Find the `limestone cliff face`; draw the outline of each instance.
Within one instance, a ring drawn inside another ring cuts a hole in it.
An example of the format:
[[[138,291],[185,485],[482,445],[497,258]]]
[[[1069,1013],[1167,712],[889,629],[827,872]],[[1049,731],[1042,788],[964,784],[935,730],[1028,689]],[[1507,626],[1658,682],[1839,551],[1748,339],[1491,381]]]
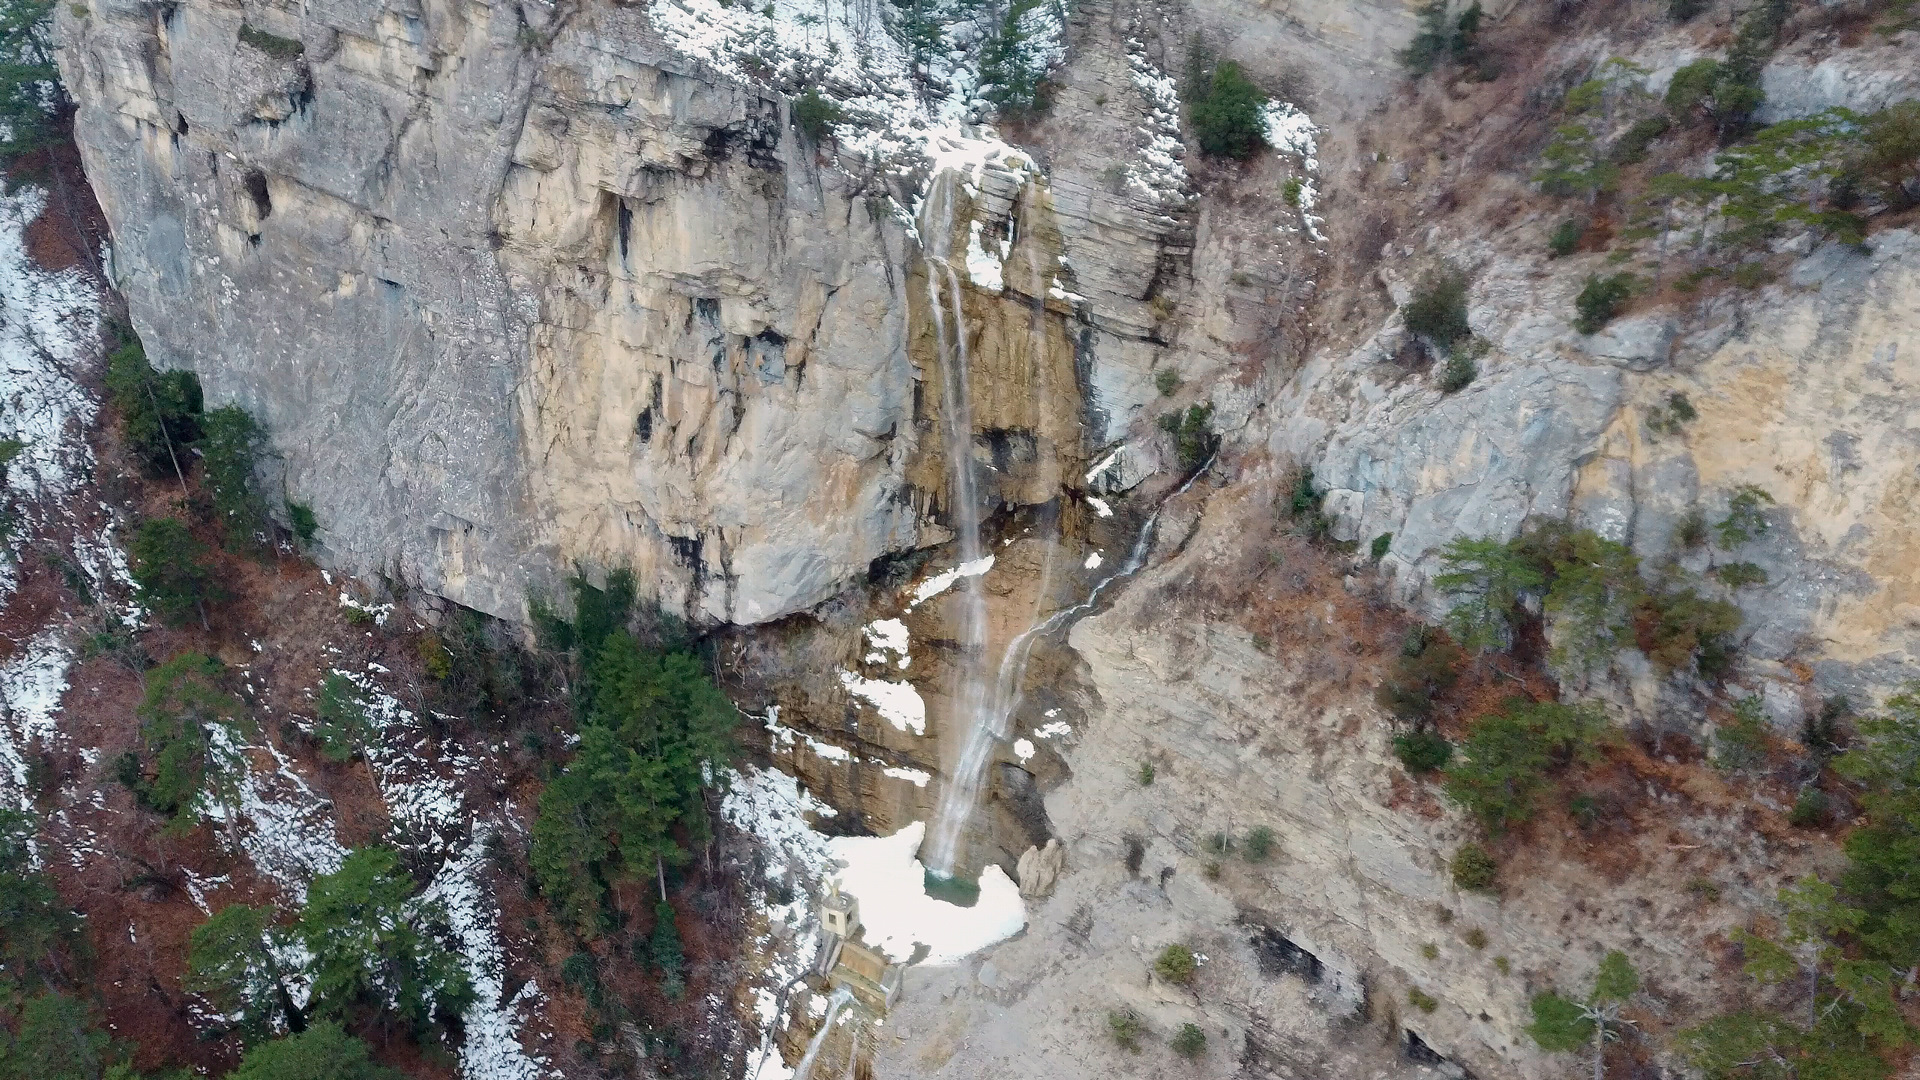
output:
[[[268,424],[290,498],[315,506],[328,560],[355,574],[382,573],[489,613],[520,616],[524,594],[573,567],[631,565],[668,605],[705,619],[757,623],[822,601],[886,553],[945,538],[931,520],[941,471],[936,459],[919,491],[907,476],[929,415],[922,388],[932,356],[914,343],[911,226],[885,177],[821,167],[786,127],[782,99],[710,77],[664,48],[636,9],[336,4],[289,11],[192,2],[159,9],[124,3],[61,11],[62,64],[79,103],[82,150],[116,238],[114,270],[156,363],[197,369],[213,401],[238,400]],[[1064,361],[989,347],[980,382],[994,388],[984,423],[1043,432],[1050,462],[1080,459],[1075,355],[1058,302],[1042,334]],[[995,379],[1004,362],[1061,383],[1049,423],[1038,423],[1021,380]],[[1026,342],[1027,306],[1009,302],[1007,340]],[[1020,186],[992,193],[1007,218]]]
[[[337,3],[288,10],[192,1],[161,8],[117,2],[59,12],[63,70],[78,104],[81,148],[115,236],[114,273],[156,363],[195,368],[214,402],[239,401],[269,426],[288,497],[315,507],[325,560],[359,576],[381,575],[487,612],[519,618],[528,588],[550,588],[570,568],[630,565],[667,605],[703,621],[758,623],[818,604],[863,574],[876,557],[946,539],[943,448],[927,435],[943,407],[918,233],[908,211],[925,180],[890,161],[839,160],[795,136],[783,95],[722,76],[664,45],[644,10],[616,5],[424,5]],[[1148,400],[1193,222],[1184,207],[1071,180],[1054,190],[1029,167],[976,169],[959,204],[952,259],[964,289],[978,464],[1002,502],[1045,502],[1096,448],[1122,438]],[[986,244],[1000,280],[971,281],[967,245]],[[1114,119],[1123,127],[1148,107],[1131,86]]]
[[[214,401],[239,400],[264,420],[284,461],[287,495],[315,505],[328,558],[354,574],[382,572],[481,610],[517,616],[528,585],[548,586],[568,567],[631,564],[672,605],[711,618],[757,621],[818,601],[882,552],[918,542],[927,523],[901,479],[914,436],[901,288],[902,232],[841,174],[815,169],[784,133],[779,102],[696,77],[659,47],[637,13],[613,8],[555,14],[480,5],[320,5],[295,13],[215,4],[104,5],[83,18],[63,12],[64,68],[80,102],[82,149],[115,235],[115,272],[156,363],[196,368]]]
[[[1416,597],[1446,541],[1457,535],[1514,535],[1529,516],[1566,517],[1630,545],[1650,563],[1670,558],[1699,573],[1714,559],[1752,561],[1767,572],[1767,584],[1732,594],[1744,611],[1747,675],[1786,731],[1825,694],[1848,692],[1865,699],[1908,676],[1920,649],[1909,519],[1915,498],[1909,435],[1897,403],[1911,395],[1920,369],[1904,344],[1920,306],[1920,241],[1908,230],[1878,234],[1871,255],[1832,245],[1802,259],[1782,281],[1754,297],[1727,297],[1692,310],[1667,308],[1622,320],[1597,335],[1581,336],[1567,323],[1578,276],[1541,274],[1537,259],[1494,259],[1475,285],[1470,318],[1494,345],[1481,378],[1459,395],[1444,395],[1425,379],[1408,379],[1390,362],[1403,334],[1396,318],[1358,351],[1320,357],[1293,379],[1270,437],[1272,449],[1312,465],[1345,536],[1363,542],[1392,533],[1388,566],[1400,572],[1403,596]],[[1685,548],[1675,537],[1689,511],[1717,521],[1736,489],[1756,485],[1774,499],[1767,533],[1733,553]],[[1633,679],[1632,699],[1650,716],[1661,702],[1657,679]],[[1683,424],[1666,426],[1662,415],[1679,392],[1699,414]]]
[[[315,505],[329,561],[510,618],[569,569],[630,565],[667,605],[708,623],[778,624],[722,634],[721,671],[746,705],[780,707],[759,748],[842,812],[841,827],[889,832],[929,816],[966,735],[954,688],[965,654],[955,593],[906,609],[929,560],[884,557],[951,541],[953,457],[973,469],[988,517],[985,654],[1088,595],[1175,481],[1176,452],[1154,421],[1205,402],[1227,443],[1213,470],[1162,516],[1147,568],[1111,609],[1036,648],[1012,735],[994,750],[969,868],[1060,838],[1066,862],[1026,937],[965,968],[914,972],[879,1075],[1113,1074],[1105,1011],[1137,1007],[1163,1036],[1189,1020],[1221,1034],[1202,1070],[1276,1076],[1385,1075],[1437,1050],[1488,1076],[1548,1076],[1551,1066],[1520,1036],[1531,991],[1579,983],[1605,948],[1628,948],[1678,1016],[1719,1003],[1696,976],[1707,943],[1832,849],[1747,828],[1740,798],[1690,773],[1642,805],[1632,835],[1556,839],[1498,899],[1455,891],[1446,862],[1471,826],[1390,762],[1390,723],[1372,703],[1382,644],[1355,629],[1396,600],[1438,615],[1428,581],[1447,541],[1567,515],[1659,561],[1688,510],[1718,515],[1741,484],[1770,492],[1769,533],[1737,553],[1770,577],[1736,596],[1747,618],[1739,686],[1760,692],[1785,731],[1821,694],[1886,687],[1920,651],[1912,423],[1920,243],[1907,228],[1880,231],[1869,254],[1821,248],[1759,294],[1641,310],[1588,337],[1568,325],[1582,276],[1610,265],[1597,253],[1548,264],[1531,218],[1492,227],[1441,208],[1402,235],[1364,227],[1366,178],[1389,178],[1384,200],[1430,199],[1407,176],[1458,170],[1471,154],[1400,161],[1382,74],[1415,22],[1402,6],[1326,0],[1274,9],[1204,0],[1183,11],[1095,0],[1073,7],[1072,56],[1053,76],[1054,109],[1021,134],[1036,149],[938,179],[800,140],[782,94],[691,60],[665,42],[644,8],[317,0],[299,9],[191,0],[156,8],[112,0],[58,11],[85,159],[115,233],[114,271],[156,362],[198,369],[214,402],[241,401],[271,428],[288,497]],[[1215,167],[1208,196],[1172,155],[1182,133],[1172,84],[1194,29],[1265,82],[1312,98],[1325,146]],[[1470,323],[1492,345],[1476,382],[1452,396],[1393,362],[1405,333],[1374,292],[1406,302],[1406,278],[1442,258],[1473,268]],[[1768,69],[1767,96],[1798,112],[1912,94],[1883,57],[1829,62],[1794,53]],[[1394,536],[1379,570],[1305,551],[1276,511],[1291,466],[1311,465],[1341,540]],[[1607,694],[1635,720],[1703,721],[1699,687],[1664,685],[1626,658]],[[926,706],[924,731],[886,721],[842,679],[909,680]],[[1281,835],[1272,863],[1208,868],[1207,840],[1264,823]],[[1151,955],[1178,939],[1209,955],[1204,995],[1154,981]],[[913,657],[869,654],[861,626],[903,617]],[[912,212],[939,182],[955,207],[942,245]],[[941,434],[963,386],[973,422],[956,447]],[[1679,390],[1698,412],[1686,425],[1648,424]],[[1326,235],[1300,200],[1303,182],[1320,185]],[[1696,877],[1723,899],[1704,904],[1675,885]],[[1322,336],[1364,323],[1358,348]]]

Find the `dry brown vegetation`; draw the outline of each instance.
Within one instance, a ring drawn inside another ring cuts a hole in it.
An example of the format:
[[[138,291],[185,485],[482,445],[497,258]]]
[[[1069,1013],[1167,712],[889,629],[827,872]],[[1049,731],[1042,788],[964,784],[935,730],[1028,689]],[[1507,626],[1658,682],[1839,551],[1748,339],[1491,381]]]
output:
[[[1687,882],[1735,876],[1731,884],[1768,894],[1783,881],[1760,881],[1735,868],[1716,841],[1694,836],[1691,823],[1729,822],[1792,865],[1833,856],[1847,816],[1837,809],[1826,829],[1797,828],[1787,822],[1805,750],[1775,737],[1765,765],[1740,776],[1720,771],[1691,737],[1653,725],[1637,725],[1604,739],[1598,762],[1569,769],[1541,802],[1534,818],[1486,841],[1513,880],[1558,873],[1556,866],[1583,867],[1616,886],[1649,877],[1684,893]],[[1302,678],[1278,688],[1298,716],[1342,708],[1391,726],[1372,699],[1414,621],[1392,597],[1382,571],[1339,545],[1309,541],[1287,515],[1280,485],[1269,482],[1240,490],[1210,491],[1200,484],[1185,499],[1209,502],[1190,547],[1209,534],[1233,540],[1205,545],[1206,559],[1189,559],[1186,573],[1160,581],[1153,608],[1159,620],[1177,615],[1232,622],[1250,632],[1258,648],[1303,670]],[[1463,661],[1455,685],[1437,698],[1432,717],[1434,729],[1457,744],[1474,721],[1516,696],[1553,701],[1559,686],[1545,667],[1545,644],[1537,624],[1524,629],[1513,651]],[[1430,820],[1448,810],[1435,776],[1420,779],[1391,764],[1387,803]],[[1351,721],[1330,734],[1339,741],[1359,738],[1363,726]],[[1577,795],[1593,801],[1584,817],[1569,806]],[[1330,733],[1311,728],[1295,733],[1313,743]]]

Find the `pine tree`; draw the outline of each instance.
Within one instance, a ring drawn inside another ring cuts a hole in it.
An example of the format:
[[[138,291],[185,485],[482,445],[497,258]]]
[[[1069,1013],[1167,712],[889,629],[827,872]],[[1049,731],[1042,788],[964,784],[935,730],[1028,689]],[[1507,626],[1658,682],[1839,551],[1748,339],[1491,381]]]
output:
[[[100,1080],[112,1061],[110,1051],[111,1038],[97,1026],[85,1002],[61,991],[46,991],[24,1000],[0,1056],[0,1080]]]
[[[595,702],[587,725],[612,732],[634,757],[618,798],[622,817],[630,816],[644,845],[665,856],[673,843],[663,834],[677,824],[698,844],[709,835],[703,800],[713,766],[732,759],[736,710],[707,677],[698,658],[683,652],[658,653],[644,649],[622,630],[607,639],[593,668]],[[623,858],[637,866],[647,861],[635,854],[623,838]]]
[[[214,513],[225,532],[229,549],[248,546],[267,529],[267,504],[256,474],[257,463],[267,446],[266,430],[240,406],[231,404],[206,413],[201,420],[203,435],[197,445],[202,457],[204,485],[210,496]]]
[[[0,1080],[132,1080],[123,1066],[117,1065],[109,1037],[100,1027],[81,991],[89,954],[82,919],[61,901],[50,875],[38,867],[32,843],[37,830],[34,820],[26,813],[0,808]]]
[[[1205,95],[1191,104],[1190,117],[1202,152],[1208,155],[1244,159],[1250,157],[1266,142],[1266,131],[1261,112],[1265,97],[1234,61],[1222,61],[1214,70]]]
[[[1582,1048],[1593,1035],[1594,1023],[1587,1018],[1579,1002],[1562,996],[1556,992],[1548,991],[1535,995],[1530,1002],[1533,1020],[1526,1028],[1527,1033],[1543,1049],[1554,1052],[1571,1052]]]
[[[235,904],[223,908],[207,922],[191,931],[186,988],[206,995],[225,1015],[240,1014],[239,1029],[249,1042],[261,1041],[282,1026],[297,1034],[304,1029],[304,1016],[289,992],[277,951],[284,946],[284,932],[276,925],[272,908]]]
[[[1906,974],[1860,946],[1869,914],[1853,904],[1841,889],[1812,876],[1778,893],[1784,914],[1782,931],[1777,939],[1739,930],[1732,937],[1746,955],[1745,973],[1764,982],[1782,984],[1805,978],[1805,1012],[1797,1018],[1753,1011],[1723,1015],[1680,1033],[1677,1042],[1691,1063],[1711,1080],[1788,1077],[1804,1080],[1880,1080],[1890,1072],[1885,1056],[1913,1042],[1914,1032],[1905,1019],[1900,998]]]
[[[0,970],[17,991],[63,985],[71,968],[70,951],[81,939],[82,925],[78,916],[61,901],[49,876],[37,866],[31,843],[37,827],[28,813],[0,808]]]
[[[131,575],[141,591],[140,600],[170,625],[182,625],[196,615],[204,630],[209,627],[205,608],[220,596],[206,545],[194,537],[183,520],[169,517],[146,520],[136,532],[129,549]]]
[[[677,999],[684,991],[684,966],[685,958],[682,940],[675,922],[675,913],[671,904],[663,899],[654,906],[655,921],[648,943],[648,957],[650,965],[661,975],[662,984],[670,998]]]
[[[645,650],[623,629],[607,633],[584,674],[593,701],[584,719],[576,758],[542,796],[540,817],[535,826],[531,859],[538,879],[562,912],[580,926],[604,897],[604,881],[615,878],[660,877],[660,897],[665,900],[664,867],[688,858],[680,838],[699,844],[709,836],[705,799],[719,765],[733,757],[735,712],[691,654]]]
[[[996,31],[984,44],[980,53],[980,82],[986,98],[994,104],[1003,118],[1016,118],[1044,112],[1048,106],[1046,81],[1049,57],[1035,43],[1049,19],[1059,19],[1060,13],[1051,9],[1050,0],[1011,0]]]
[[[619,774],[618,763],[612,756],[613,740],[605,731],[585,734],[572,763],[542,791],[533,828],[529,860],[532,874],[562,922],[578,928],[590,927],[604,902],[609,875],[614,871],[611,810],[600,794],[608,783],[600,778]]]
[[[721,767],[735,755],[736,710],[708,677],[702,660],[680,646],[676,625],[664,625],[665,649],[644,647],[626,627],[633,617],[636,584],[630,571],[615,571],[599,589],[577,576],[571,580],[575,615],[569,624],[544,605],[534,607],[543,642],[571,647],[581,739],[572,762],[542,793],[529,860],[535,877],[562,919],[588,932],[606,901],[611,881],[654,878],[661,901],[665,901],[665,866],[682,864],[689,856],[686,845],[704,843],[710,835],[706,798],[725,774]]]
[[[1565,555],[1553,560],[1553,580],[1542,607],[1553,622],[1552,664],[1566,673],[1583,676],[1597,666],[1603,667],[1618,650],[1630,644],[1629,615],[1643,594],[1638,558],[1623,544],[1603,538],[1588,530],[1569,530]]]
[[[146,747],[152,755],[154,774],[137,792],[150,807],[169,816],[169,828],[177,832],[192,829],[209,805],[233,806],[237,801],[237,785],[245,767],[232,750],[232,733],[246,723],[246,706],[223,687],[225,667],[205,654],[189,652],[178,655],[148,674],[146,692],[137,710]]]
[[[1793,1066],[1799,1054],[1800,1033],[1779,1017],[1756,1010],[1745,1010],[1723,1015],[1678,1033],[1676,1043],[1685,1059],[1710,1080],[1788,1080],[1794,1076]]]
[[[1550,991],[1535,995],[1531,1004],[1534,1020],[1525,1030],[1545,1050],[1571,1053],[1592,1042],[1594,1080],[1602,1080],[1604,1072],[1605,1044],[1619,1036],[1620,1008],[1639,990],[1639,976],[1624,953],[1616,950],[1607,953],[1596,971],[1592,989],[1583,1002],[1572,1000]]]
[[[396,853],[387,847],[359,848],[348,854],[339,871],[314,878],[296,932],[310,955],[311,1013],[336,1020],[362,1016],[384,1025],[396,1018],[417,1038],[437,1021],[457,1017],[473,999],[472,984],[458,956],[442,942],[447,933],[445,911],[436,903],[414,896],[414,883],[400,867]]]
[[[1531,818],[1538,793],[1549,785],[1549,773],[1591,756],[1603,721],[1591,707],[1549,702],[1530,702],[1515,697],[1498,712],[1477,719],[1445,772],[1445,792],[1449,798],[1477,816],[1488,829],[1496,832]]]
[[[355,754],[364,752],[372,723],[358,688],[347,676],[334,671],[323,680],[317,699],[314,735],[325,757],[334,762],[348,762]]]
[[[1444,548],[1441,555],[1444,570],[1433,579],[1436,588],[1458,599],[1449,616],[1449,628],[1458,642],[1471,651],[1482,652],[1506,648],[1510,642],[1522,596],[1543,586],[1545,575],[1506,544],[1490,538],[1457,537]]]
[[[304,1032],[253,1047],[226,1080],[403,1080],[402,1074],[374,1063],[369,1059],[366,1045],[359,1039],[347,1034],[334,1022],[319,1022]]]
[[[138,339],[133,337],[110,354],[104,382],[113,406],[120,414],[123,435],[129,448],[154,475],[174,475],[184,487],[187,447],[199,438],[203,397],[197,377],[190,371],[158,372],[151,366]]]
[[[1872,955],[1905,970],[1920,964],[1920,680],[1887,699],[1882,713],[1857,719],[1858,737],[1854,747],[1833,762],[1836,770],[1859,785],[1859,799],[1869,822],[1847,837],[1846,851],[1849,861],[1839,883],[1864,913],[1857,933]]]
[[[0,148],[0,160],[9,162],[22,155],[44,148],[58,137],[70,104],[54,61],[54,43],[52,39],[52,0],[8,0],[0,5],[0,63],[0,122],[12,135]]]

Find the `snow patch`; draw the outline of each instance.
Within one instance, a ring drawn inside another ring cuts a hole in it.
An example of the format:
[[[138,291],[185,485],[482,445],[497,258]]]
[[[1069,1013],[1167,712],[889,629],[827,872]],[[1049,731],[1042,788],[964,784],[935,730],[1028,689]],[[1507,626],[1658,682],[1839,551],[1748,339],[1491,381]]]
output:
[[[1297,182],[1292,201],[1301,214],[1302,228],[1314,242],[1323,242],[1325,238],[1317,228],[1325,219],[1312,213],[1318,200],[1317,130],[1308,115],[1291,104],[1270,99],[1261,111],[1266,141],[1278,152],[1298,158],[1301,174],[1293,179]]]
[[[812,914],[811,895],[833,865],[828,839],[812,827],[808,819],[835,817],[835,810],[800,788],[796,778],[772,769],[750,768],[744,772],[730,772],[720,813],[731,826],[756,838],[767,857],[766,879],[787,890],[788,903],[777,903],[764,893],[757,906],[765,919],[749,926],[754,936],[750,951],[764,961],[751,987],[761,1036],[759,1046],[748,1052],[745,1076],[772,1080],[789,1080],[792,1074],[771,1038],[781,1028],[787,994],[813,964],[818,948],[817,934],[796,932]]]
[[[50,628],[30,639],[0,669],[0,769],[5,770],[0,782],[7,804],[19,809],[27,809],[32,798],[28,786],[28,756],[36,744],[50,741],[56,733],[56,718],[69,683],[67,677],[73,654],[57,628]]]
[[[966,266],[969,278],[977,287],[996,293],[1003,291],[1002,258],[984,251],[981,240],[983,223],[976,219],[971,223],[969,241],[966,256]]]
[[[888,767],[883,770],[883,775],[892,778],[908,780],[917,787],[925,788],[932,776],[928,771],[904,767]]]
[[[543,998],[534,980],[528,979],[504,1002],[505,957],[496,929],[498,918],[491,887],[484,881],[484,830],[477,828],[461,854],[449,857],[423,894],[422,900],[439,902],[447,913],[448,926],[473,985],[475,999],[460,1018],[464,1034],[459,1056],[460,1073],[467,1080],[536,1080],[543,1075],[544,1060],[527,1055],[517,1034],[527,1019],[526,1013]]]
[[[910,634],[904,622],[896,618],[877,620],[868,624],[864,629],[870,649],[863,659],[869,663],[886,663],[890,653],[897,657],[898,666],[903,669],[909,666],[909,652]]]
[[[1029,761],[1037,752],[1033,742],[1025,738],[1019,738],[1013,744],[1013,749],[1016,756],[1023,763]]]
[[[1299,157],[1304,167],[1311,171],[1317,171],[1317,134],[1315,126],[1308,115],[1293,105],[1276,100],[1268,100],[1261,110],[1265,141],[1277,151]]]
[[[189,868],[183,866],[179,868],[183,881],[184,887],[195,904],[204,914],[210,916],[214,913],[206,898],[207,892],[214,888],[231,884],[231,875],[222,875],[217,877],[201,878]]]
[[[842,747],[817,740],[807,736],[806,741],[810,750],[817,756],[825,760],[836,761],[851,761],[853,756],[850,751]]]
[[[912,685],[904,682],[891,682],[869,679],[844,670],[839,673],[840,682],[848,692],[870,703],[885,719],[899,730],[925,735],[926,705]]]
[[[925,868],[916,855],[924,837],[926,823],[916,821],[889,837],[837,837],[828,842],[833,857],[844,865],[838,876],[842,889],[858,898],[866,942],[900,962],[911,958],[917,943],[929,946],[928,964],[949,965],[1021,931],[1027,923],[1026,909],[1015,884],[999,866],[989,865],[980,877],[978,902],[966,909],[933,898],[926,893]]]
[[[976,193],[980,179],[990,168],[1022,179],[1037,172],[1034,162],[1026,153],[1006,143],[986,129],[973,134],[944,131],[932,134],[923,150],[931,177],[950,170],[957,173],[965,191],[970,196]]]
[[[935,575],[924,581],[914,589],[908,610],[946,591],[962,578],[984,575],[991,569],[995,557],[990,554]]]
[[[786,1065],[783,1057],[777,1047],[770,1045],[763,1047],[755,1047],[748,1051],[744,1076],[748,1080],[794,1080],[794,1070]]]
[[[767,4],[704,0],[647,0],[648,21],[668,47],[742,83],[787,91],[807,85],[828,93],[840,107],[840,118],[831,125],[832,145],[841,157],[859,159],[907,174],[922,160],[933,159],[933,174],[940,172],[940,144],[996,111],[981,82],[982,52],[997,35],[1002,12],[991,7],[935,6],[926,11],[933,36],[922,71],[901,37],[899,17],[871,1],[835,5],[828,0],[774,0]],[[1020,15],[1018,48],[1006,60],[1008,77],[1038,80],[1065,58],[1065,11],[1057,0],[1046,0]]]
[[[375,625],[384,627],[395,606],[391,603],[372,605],[362,603],[352,597],[344,588],[339,595],[339,606],[349,610],[359,612],[371,617]]]
[[[332,804],[315,793],[292,768],[289,760],[271,745],[249,746],[239,743],[231,727],[217,723],[210,727],[210,747],[227,760],[242,762],[231,806],[208,806],[207,817],[233,826],[231,835],[259,872],[277,883],[292,907],[304,904],[307,884],[313,876],[338,870],[347,852],[335,837]],[[230,810],[238,820],[227,822]]]
[[[46,191],[25,186],[10,195],[0,195],[0,439],[18,439],[24,446],[6,468],[6,488],[15,503],[16,535],[25,534],[52,514],[65,512],[59,501],[89,478],[94,460],[85,435],[98,409],[76,375],[92,353],[100,314],[100,297],[89,280],[77,270],[49,273],[31,263],[23,233],[46,207]],[[0,555],[0,598],[10,593],[15,583],[17,545],[11,544]]]
[[[778,770],[750,767],[743,772],[730,773],[727,793],[721,801],[721,814],[734,827],[757,838],[768,855],[767,878],[782,879],[792,875],[817,881],[832,864],[827,837],[815,830],[808,819],[837,817],[835,809],[801,788],[796,778]],[[786,905],[767,905],[766,913],[787,925],[797,925],[808,908],[808,900],[802,895]]]
[[[1184,144],[1180,132],[1180,102],[1175,82],[1150,61],[1141,40],[1130,38],[1125,44],[1133,85],[1140,93],[1147,113],[1145,126],[1135,129],[1141,139],[1139,162],[1127,164],[1124,183],[1128,190],[1154,203],[1170,206],[1182,206],[1194,197],[1188,190],[1189,177],[1183,162]]]
[[[443,904],[454,943],[476,991],[476,1000],[463,1017],[464,1036],[458,1056],[462,1080],[527,1080],[560,1074],[542,1057],[526,1052],[518,1034],[543,995],[534,981],[528,980],[509,997],[505,993],[505,958],[498,931],[498,912],[484,874],[486,836],[503,825],[478,819],[466,805],[463,793],[481,783],[482,762],[453,743],[432,741],[415,715],[365,673],[335,670],[359,688],[374,734],[368,740],[364,755],[393,823],[388,842],[443,860],[422,898]]]
[[[1084,562],[1084,568],[1090,570],[1096,569],[1103,563],[1103,554],[1097,551],[1090,554]]]
[[[1105,519],[1113,516],[1113,511],[1108,503],[1103,499],[1096,496],[1088,496],[1087,501],[1098,517]]]
[[[107,597],[116,593],[137,596],[138,587],[132,578],[125,554],[114,538],[111,520],[114,511],[104,503],[99,503],[100,514],[109,521],[92,536],[77,532],[71,541],[74,560],[86,576],[90,587],[96,597]],[[135,598],[119,607],[119,622],[128,629],[138,629],[144,617],[144,609]]]
[[[798,733],[782,724],[778,721],[779,705],[769,705],[767,715],[762,719],[764,728],[769,734],[770,749],[789,749],[793,746]]]

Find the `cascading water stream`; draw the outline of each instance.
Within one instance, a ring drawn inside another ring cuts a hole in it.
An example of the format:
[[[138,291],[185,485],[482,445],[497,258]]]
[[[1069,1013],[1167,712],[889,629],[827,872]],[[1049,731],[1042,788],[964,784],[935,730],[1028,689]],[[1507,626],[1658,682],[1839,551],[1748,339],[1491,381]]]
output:
[[[950,472],[949,510],[962,565],[975,564],[982,558],[979,511],[973,467],[967,332],[960,288],[950,262],[954,235],[953,172],[944,172],[934,179],[929,197],[922,211],[921,234],[926,240],[928,305],[934,322],[936,359],[942,375],[945,448]],[[960,659],[954,695],[953,720],[971,734],[986,723],[985,663],[987,616],[980,574],[965,576],[960,601]],[[951,347],[939,281],[944,276],[951,298],[954,321]],[[956,795],[950,783],[935,822],[946,819],[945,803]],[[951,873],[951,842],[947,843],[948,854],[936,872]]]
[[[1143,524],[1126,561],[1094,587],[1083,601],[1034,623],[1007,644],[990,690],[985,682],[987,621],[981,575],[966,577],[960,610],[961,654],[954,694],[953,721],[966,732],[962,753],[943,790],[920,857],[930,873],[951,878],[957,863],[960,839],[977,806],[994,746],[1007,737],[1034,642],[1091,610],[1108,586],[1137,572],[1144,563],[1161,509],[1157,507]],[[955,172],[943,172],[933,180],[919,226],[926,250],[928,299],[935,330],[935,350],[943,381],[944,436],[950,471],[950,513],[962,564],[975,563],[983,557],[977,489],[974,476],[967,331],[958,277],[952,269]],[[1028,259],[1030,293],[1036,305],[1034,331],[1038,333],[1045,302],[1037,261]],[[954,318],[951,336],[939,287],[944,277]],[[1207,468],[1202,465],[1167,498],[1184,493]],[[1044,563],[1040,597],[1044,599],[1051,558]]]
[[[832,1030],[837,1013],[852,1000],[852,991],[843,985],[836,990],[830,998],[821,1027],[812,1038],[805,1054],[793,1075],[794,1080],[807,1080],[826,1040]]]
[[[1009,723],[1020,702],[1022,683],[1034,642],[1091,611],[1109,586],[1138,572],[1145,563],[1160,513],[1173,499],[1186,492],[1211,466],[1211,457],[1155,507],[1142,526],[1126,559],[1114,572],[1101,580],[1080,603],[1059,611],[1021,633],[1009,643],[996,676],[991,709],[982,717],[986,721],[971,728],[965,748],[945,789],[929,834],[929,846],[923,860],[931,872],[951,877],[960,835],[972,817],[995,745],[1007,737]]]

